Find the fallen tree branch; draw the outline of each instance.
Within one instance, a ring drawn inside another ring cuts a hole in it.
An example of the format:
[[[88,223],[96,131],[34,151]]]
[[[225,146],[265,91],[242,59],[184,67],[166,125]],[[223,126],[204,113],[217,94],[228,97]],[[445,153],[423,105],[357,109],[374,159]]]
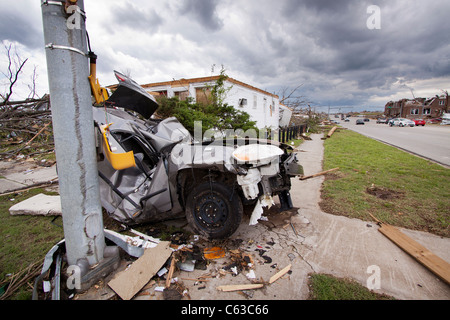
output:
[[[49,122],[43,126],[33,137],[20,148],[16,151],[16,155],[17,154],[23,149],[27,146],[38,136],[52,123],[50,122]]]
[[[5,300],[12,296],[19,288],[26,284],[31,280],[38,276],[40,273],[42,268],[43,262],[36,262],[31,264],[26,268],[11,276],[9,283],[5,292],[1,297],[0,295],[0,300]]]
[[[328,132],[327,137],[330,138],[337,128],[337,126],[335,126]]]

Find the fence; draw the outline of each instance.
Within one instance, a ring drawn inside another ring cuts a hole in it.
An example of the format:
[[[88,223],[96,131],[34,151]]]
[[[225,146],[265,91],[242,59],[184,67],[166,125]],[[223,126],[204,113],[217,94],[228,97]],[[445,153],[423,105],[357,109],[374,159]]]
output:
[[[307,127],[306,123],[302,125],[293,126],[286,128],[280,128],[278,138],[279,142],[284,143],[290,140],[295,139],[300,135],[306,132],[307,128]]]

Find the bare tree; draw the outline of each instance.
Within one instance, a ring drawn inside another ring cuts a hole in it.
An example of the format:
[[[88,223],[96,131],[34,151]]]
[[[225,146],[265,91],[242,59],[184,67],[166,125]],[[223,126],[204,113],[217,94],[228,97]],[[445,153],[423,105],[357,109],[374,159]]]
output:
[[[8,102],[13,93],[13,89],[18,80],[20,74],[24,66],[28,59],[22,60],[17,52],[14,46],[14,53],[12,53],[12,44],[7,45],[5,44],[6,53],[8,58],[8,68],[6,73],[2,71],[2,73],[6,78],[8,82],[9,80],[8,87],[8,91],[4,94],[0,94],[3,99],[3,101],[0,105],[7,105]]]
[[[30,92],[27,99],[19,101],[11,101],[11,98],[18,83],[19,77],[28,59],[22,59],[14,46],[10,44],[5,46],[8,63],[7,71],[1,71],[5,79],[6,92],[0,95],[1,100],[0,103],[0,158],[8,158],[17,156],[20,153],[25,153],[29,156],[35,154],[53,152],[53,139],[51,127],[51,117],[49,96],[45,95],[41,98],[38,97],[36,91],[36,84],[37,74],[35,65],[31,79],[31,84],[28,85]]]
[[[293,89],[289,87],[283,87],[278,94],[280,98],[280,103],[290,108],[295,112],[297,112],[301,111],[302,107],[307,105],[311,103],[305,96],[298,94],[298,90],[304,85],[302,84],[299,85]]]

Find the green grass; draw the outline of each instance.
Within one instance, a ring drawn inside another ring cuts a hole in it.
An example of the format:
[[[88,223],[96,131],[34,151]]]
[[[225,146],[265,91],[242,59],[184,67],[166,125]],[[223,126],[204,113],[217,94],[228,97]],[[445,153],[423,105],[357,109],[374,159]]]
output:
[[[323,185],[321,206],[324,211],[334,214],[367,220],[371,220],[370,213],[383,222],[402,227],[430,232],[438,235],[450,237],[450,170],[438,165],[410,154],[348,130],[341,130],[325,141],[324,164],[324,170],[339,167],[339,171],[327,175]],[[368,188],[387,190],[391,198],[383,199],[368,193]]]
[[[51,223],[53,217],[31,216],[11,216],[8,209],[13,205],[30,197],[39,193],[53,194],[44,191],[43,189],[38,188],[23,193],[0,196],[0,237],[1,241],[0,252],[0,284],[5,283],[8,279],[7,274],[16,274],[30,265],[37,262],[43,262],[46,253],[58,242],[64,238],[63,229]],[[31,287],[25,286],[14,295],[11,299],[31,299]],[[57,223],[62,224],[60,218]]]
[[[311,274],[309,280],[309,286],[310,290],[309,295],[309,300],[394,300],[394,298],[383,294],[379,294],[369,290],[352,279],[340,279],[330,275],[318,273],[320,274]]]

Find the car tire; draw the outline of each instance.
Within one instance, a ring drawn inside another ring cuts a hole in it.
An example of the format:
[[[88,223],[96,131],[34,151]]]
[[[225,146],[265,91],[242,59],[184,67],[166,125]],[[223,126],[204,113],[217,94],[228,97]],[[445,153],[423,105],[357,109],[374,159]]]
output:
[[[187,197],[186,204],[186,218],[191,227],[199,234],[210,239],[225,239],[232,235],[238,228],[241,222],[243,215],[243,206],[240,198],[237,192],[233,188],[219,182],[205,182],[193,188],[193,189]]]

